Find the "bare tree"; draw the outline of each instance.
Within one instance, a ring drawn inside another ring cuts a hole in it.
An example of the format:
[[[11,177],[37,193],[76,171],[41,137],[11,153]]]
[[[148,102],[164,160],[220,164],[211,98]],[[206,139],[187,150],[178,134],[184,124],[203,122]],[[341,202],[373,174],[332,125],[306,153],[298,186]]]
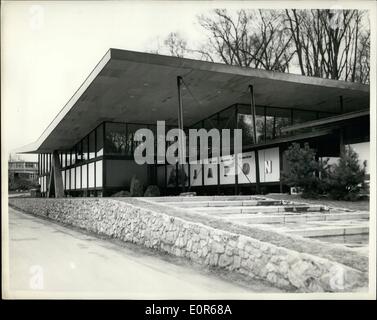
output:
[[[164,41],[165,48],[166,47],[169,51],[169,52],[172,56],[183,57],[187,54],[188,49],[187,46],[187,42],[179,33],[175,32],[171,32]]]
[[[369,83],[370,61],[370,36],[368,16],[365,11],[355,10],[321,10],[317,9],[307,10],[240,10],[236,12],[229,12],[224,9],[215,9],[211,13],[197,17],[199,23],[207,33],[207,40],[194,48],[190,48],[187,41],[177,32],[171,32],[163,42],[163,49],[173,56],[197,58],[208,61],[283,72],[289,72],[292,67],[298,67],[302,75],[313,76],[365,83]]]
[[[212,61],[220,61],[228,64],[272,70],[286,71],[293,56],[287,52],[290,45],[290,37],[284,28],[281,28],[281,12],[274,10],[265,11],[261,10],[240,10],[233,16],[224,9],[216,9],[211,16],[203,15],[198,17],[199,24],[209,33],[206,45],[200,51]]]
[[[363,21],[364,12],[357,10],[285,10],[286,19],[285,20],[287,27],[291,34],[295,48],[295,55],[302,74],[312,76],[353,81],[361,81],[365,82],[368,77],[366,75],[368,68],[364,66],[365,60],[369,60],[369,53],[367,32],[368,28]],[[362,77],[358,74],[362,71]],[[358,64],[363,63],[362,67]]]

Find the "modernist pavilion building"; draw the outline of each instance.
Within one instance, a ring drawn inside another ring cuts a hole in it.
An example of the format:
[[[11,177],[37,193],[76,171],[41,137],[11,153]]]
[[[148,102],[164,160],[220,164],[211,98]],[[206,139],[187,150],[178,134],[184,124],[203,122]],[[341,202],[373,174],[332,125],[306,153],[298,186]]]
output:
[[[37,153],[39,157],[39,179],[43,196],[108,196],[120,190],[128,190],[131,178],[135,175],[145,186],[154,184],[160,187],[162,194],[176,194],[181,191],[178,166],[161,163],[138,165],[134,160],[133,152],[138,143],[133,140],[135,131],[141,128],[149,128],[155,132],[157,120],[166,120],[166,130],[183,124],[184,129],[195,128],[220,128],[242,128],[243,144],[242,156],[230,155],[209,159],[207,164],[185,164],[185,191],[195,191],[199,194],[251,194],[266,188],[271,191],[286,190],[280,178],[285,163],[283,153],[292,142],[307,142],[317,150],[318,157],[338,157],[344,145],[351,145],[359,154],[361,160],[369,160],[369,86],[360,84],[240,67],[181,58],[114,49],[110,49],[36,142],[19,150],[23,153]],[[238,174],[233,174],[239,156],[244,160]]]

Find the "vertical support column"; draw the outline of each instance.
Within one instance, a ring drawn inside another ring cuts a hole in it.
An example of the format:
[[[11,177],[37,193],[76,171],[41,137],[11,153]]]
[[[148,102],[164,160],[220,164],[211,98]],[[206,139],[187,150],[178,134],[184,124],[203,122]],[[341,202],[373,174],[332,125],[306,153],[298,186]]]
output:
[[[185,184],[184,179],[185,175],[184,166],[184,157],[183,148],[186,147],[183,143],[183,118],[182,101],[181,90],[182,78],[181,76],[177,76],[178,101],[178,128],[180,129],[179,138],[179,163],[181,179],[182,187],[182,192],[185,192]]]
[[[283,164],[283,150],[282,152],[283,147],[281,144],[279,147],[279,167],[280,171],[279,176],[279,192],[282,193],[283,193],[283,184],[282,180]],[[284,148],[285,150],[285,145]]]
[[[217,195],[221,194],[220,193],[220,165],[222,153],[222,134],[220,134],[220,149],[218,153],[217,165],[216,170],[217,168]],[[220,112],[217,113],[217,119],[218,127],[220,130]]]
[[[344,128],[341,127],[339,130],[339,138],[340,150],[340,154],[341,154],[345,151],[344,136]],[[344,112],[343,97],[344,96],[339,96],[340,108],[340,113],[342,114]]]
[[[235,180],[235,195],[238,195],[239,191],[238,174],[238,152],[233,152],[234,156]],[[236,105],[235,108],[235,119],[236,129],[238,129],[238,105]],[[235,151],[235,146],[233,143],[233,151]]]
[[[103,129],[103,153],[102,172],[102,195],[103,197],[107,196],[106,191],[106,184],[107,186],[106,179],[107,174],[106,169],[106,157],[107,153],[106,146],[106,130],[105,125],[106,127],[106,122],[103,122],[102,131]],[[81,177],[80,179],[81,184],[82,182],[82,170],[80,170]],[[128,142],[128,134],[126,130],[126,134],[127,140]]]
[[[59,156],[58,151],[54,151],[52,155],[52,165],[51,172],[50,187],[53,179],[54,187],[55,198],[60,198],[64,197],[64,191],[62,179],[61,169]]]
[[[250,94],[251,98],[251,109],[253,125],[253,133],[254,143],[257,144],[257,137],[256,118],[256,110],[254,93],[252,85],[249,85]],[[259,160],[258,151],[259,150],[255,149],[255,156],[256,176],[256,194],[260,194],[260,179],[259,164]]]

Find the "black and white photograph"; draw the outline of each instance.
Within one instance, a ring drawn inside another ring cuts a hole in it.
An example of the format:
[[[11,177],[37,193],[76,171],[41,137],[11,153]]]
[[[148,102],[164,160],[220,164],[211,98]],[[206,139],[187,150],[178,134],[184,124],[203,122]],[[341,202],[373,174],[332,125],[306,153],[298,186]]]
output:
[[[30,299],[211,300],[313,300],[376,300],[376,39],[377,5],[374,1],[20,1],[1,0],[1,131],[2,183],[2,297],[8,300]],[[198,315],[232,315],[231,306],[215,303],[184,309],[150,304],[140,316],[164,315],[170,318]]]

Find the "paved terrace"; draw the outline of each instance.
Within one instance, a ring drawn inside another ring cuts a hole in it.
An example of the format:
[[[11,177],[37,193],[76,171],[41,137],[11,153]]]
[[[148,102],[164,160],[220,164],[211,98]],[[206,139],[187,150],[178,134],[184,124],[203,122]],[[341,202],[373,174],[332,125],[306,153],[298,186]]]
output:
[[[120,200],[143,206],[188,220],[204,223],[213,227],[246,235],[284,247],[298,251],[308,253],[339,262],[359,270],[366,271],[368,266],[369,211],[357,211],[344,208],[331,207],[315,204],[285,200],[276,200],[268,197],[252,196],[196,196],[194,197],[127,198],[117,198]]]

